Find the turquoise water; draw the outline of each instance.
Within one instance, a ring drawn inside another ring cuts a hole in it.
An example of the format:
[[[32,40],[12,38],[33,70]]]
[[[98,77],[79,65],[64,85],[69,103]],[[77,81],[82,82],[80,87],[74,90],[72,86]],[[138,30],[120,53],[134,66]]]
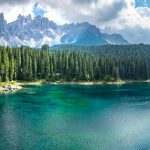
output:
[[[146,150],[150,149],[150,84],[146,84],[128,84],[120,86],[114,85],[80,86],[82,85],[53,85],[31,86],[26,86],[21,90],[15,93],[7,94],[0,94],[0,150],[75,150]]]

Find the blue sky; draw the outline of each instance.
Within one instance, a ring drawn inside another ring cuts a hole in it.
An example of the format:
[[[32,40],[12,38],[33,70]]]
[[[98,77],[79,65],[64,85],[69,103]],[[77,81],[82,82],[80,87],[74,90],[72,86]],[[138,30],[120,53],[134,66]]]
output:
[[[36,2],[33,7],[33,12],[35,16],[39,16],[39,15],[43,17],[46,12],[44,9],[37,7],[40,5],[38,4],[40,3]]]
[[[137,7],[150,7],[150,0],[135,0],[136,6]]]

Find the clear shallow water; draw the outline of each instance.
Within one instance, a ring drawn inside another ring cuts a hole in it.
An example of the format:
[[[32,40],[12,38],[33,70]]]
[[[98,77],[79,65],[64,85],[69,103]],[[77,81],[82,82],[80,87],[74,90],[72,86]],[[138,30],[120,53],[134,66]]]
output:
[[[0,150],[75,150],[118,150],[146,150],[150,149],[150,84],[128,84],[123,86],[107,85],[92,86],[70,85],[54,85],[32,86],[27,86],[23,89],[15,93],[9,94],[0,94]]]

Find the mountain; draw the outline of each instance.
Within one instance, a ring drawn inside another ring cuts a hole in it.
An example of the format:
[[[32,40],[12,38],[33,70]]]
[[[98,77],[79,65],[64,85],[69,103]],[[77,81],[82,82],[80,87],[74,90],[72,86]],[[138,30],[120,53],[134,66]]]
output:
[[[47,18],[39,16],[37,16],[32,19],[31,15],[25,16],[19,15],[16,20],[8,24],[6,20],[5,21],[4,14],[0,12],[0,45],[7,45],[15,47],[15,46],[19,46],[23,45],[33,47],[40,47],[45,44],[47,44],[50,46],[61,44],[66,44],[87,45],[101,45],[112,44],[125,45],[129,43],[119,34],[114,34],[110,35],[105,33],[102,33],[99,28],[86,22],[74,24],[57,25],[57,24]]]

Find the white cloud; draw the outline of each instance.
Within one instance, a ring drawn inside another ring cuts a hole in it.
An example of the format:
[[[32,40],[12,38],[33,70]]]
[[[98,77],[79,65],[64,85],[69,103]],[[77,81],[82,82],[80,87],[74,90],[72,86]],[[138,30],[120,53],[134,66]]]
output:
[[[70,22],[67,20],[66,19],[63,11],[59,9],[55,9],[50,7],[46,5],[45,6],[46,12],[44,16],[45,17],[49,18],[49,20],[53,20],[55,23],[60,24],[64,24]]]
[[[3,12],[6,20],[8,21],[6,22],[11,22],[17,19],[17,16],[20,14],[26,15],[31,14],[33,18],[34,15],[32,11],[33,7],[32,3],[29,3],[25,5],[14,5],[12,8],[12,6],[8,4],[3,4],[5,5],[0,6],[0,12]]]
[[[104,29],[103,31],[107,32],[112,33],[116,32],[122,34],[129,42],[134,43],[150,43],[150,8],[146,7],[139,7],[135,8],[135,1],[133,0],[124,0],[126,3],[126,7],[122,10],[116,18],[103,23],[101,24],[100,22],[99,27],[100,27]]]

